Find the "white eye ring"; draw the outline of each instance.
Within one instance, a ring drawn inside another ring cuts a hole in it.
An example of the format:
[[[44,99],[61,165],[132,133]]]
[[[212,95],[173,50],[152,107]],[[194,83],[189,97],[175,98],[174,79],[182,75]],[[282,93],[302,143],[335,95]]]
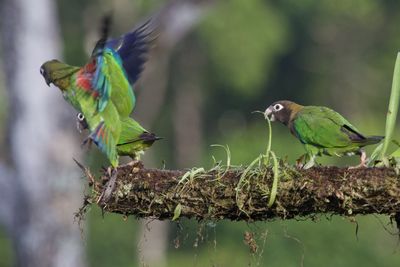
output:
[[[274,110],[275,111],[279,111],[283,109],[284,107],[280,104],[276,104],[273,106]]]
[[[42,76],[44,73],[44,69],[42,68],[40,68],[40,72]]]
[[[77,117],[79,121],[83,121],[85,119],[83,114],[82,113],[78,113],[77,116]]]

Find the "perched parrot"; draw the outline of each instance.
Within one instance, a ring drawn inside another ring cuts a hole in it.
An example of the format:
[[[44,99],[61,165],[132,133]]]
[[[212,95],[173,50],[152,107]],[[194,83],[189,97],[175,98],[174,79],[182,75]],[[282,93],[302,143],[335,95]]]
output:
[[[72,105],[80,114],[90,132],[87,140],[93,141],[108,158],[113,167],[118,166],[118,155],[128,155],[135,158],[137,154],[153,144],[158,138],[153,134],[148,132],[129,116],[134,109],[136,101],[132,86],[137,80],[142,70],[146,59],[145,56],[154,37],[154,30],[149,26],[150,22],[145,23],[133,31],[115,39],[107,40],[109,22],[106,17],[103,27],[103,36],[97,43],[87,64],[82,67],[72,66],[56,60],[47,61],[41,66],[40,71],[49,86],[51,82],[60,89],[66,101]]]
[[[340,156],[357,154],[361,156],[361,164],[355,167],[366,167],[366,153],[362,148],[365,146],[379,143],[384,137],[382,136],[365,136],[361,133],[341,115],[333,110],[326,107],[318,106],[303,106],[290,101],[283,100],[275,102],[266,109],[264,115],[272,121],[278,121],[287,126],[292,134],[304,145],[306,152],[299,160],[309,161],[303,167],[307,169],[311,167],[315,164],[315,157],[323,154],[331,156],[333,155]]]
[[[139,154],[145,150],[153,144],[157,140],[163,139],[158,137],[153,133],[151,133],[146,130],[136,121],[130,117],[121,118],[121,131],[118,142],[116,146],[116,151],[119,156],[128,156],[135,160],[138,158]],[[77,113],[77,128],[81,131],[89,128],[87,121],[82,113]]]

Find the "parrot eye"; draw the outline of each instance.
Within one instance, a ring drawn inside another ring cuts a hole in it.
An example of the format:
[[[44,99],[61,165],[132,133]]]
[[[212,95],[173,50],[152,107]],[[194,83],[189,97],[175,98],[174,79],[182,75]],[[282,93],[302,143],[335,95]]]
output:
[[[273,108],[274,108],[274,111],[279,111],[283,109],[284,107],[280,104],[275,104]]]
[[[40,74],[43,75],[44,75],[44,69],[43,68],[44,67],[40,68]]]
[[[83,114],[82,113],[78,113],[77,116],[77,117],[79,121],[83,121],[85,118]]]

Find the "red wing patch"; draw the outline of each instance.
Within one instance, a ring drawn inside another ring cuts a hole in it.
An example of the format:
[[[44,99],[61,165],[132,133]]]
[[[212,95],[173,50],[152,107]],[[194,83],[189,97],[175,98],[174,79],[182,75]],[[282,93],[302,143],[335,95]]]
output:
[[[92,89],[92,79],[93,77],[92,73],[85,72],[82,70],[77,73],[76,80],[77,87],[88,93],[94,98],[98,98],[99,94],[100,93]]]

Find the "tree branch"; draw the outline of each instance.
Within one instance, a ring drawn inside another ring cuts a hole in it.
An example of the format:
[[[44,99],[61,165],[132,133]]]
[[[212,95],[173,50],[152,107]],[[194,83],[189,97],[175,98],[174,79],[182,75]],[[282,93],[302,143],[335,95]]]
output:
[[[307,170],[299,170],[286,166],[280,166],[280,178],[277,195],[274,203],[270,209],[268,205],[273,179],[273,173],[271,168],[258,167],[250,170],[241,168],[232,169],[216,168],[207,172],[202,172],[200,168],[190,173],[182,171],[176,171],[144,168],[141,163],[135,166],[119,166],[115,185],[111,196],[106,203],[102,201],[97,201],[104,211],[142,217],[171,220],[175,217],[195,218],[199,220],[220,220],[224,219],[254,221],[277,219],[289,219],[307,216],[313,216],[321,213],[342,215],[347,216],[361,214],[385,214],[390,215],[397,220],[400,209],[400,178],[393,169],[385,168],[351,169],[332,167],[320,167]],[[104,175],[101,182],[97,182],[93,187],[95,193],[92,200],[97,200],[104,190],[108,177]],[[187,177],[182,181],[183,176]]]

